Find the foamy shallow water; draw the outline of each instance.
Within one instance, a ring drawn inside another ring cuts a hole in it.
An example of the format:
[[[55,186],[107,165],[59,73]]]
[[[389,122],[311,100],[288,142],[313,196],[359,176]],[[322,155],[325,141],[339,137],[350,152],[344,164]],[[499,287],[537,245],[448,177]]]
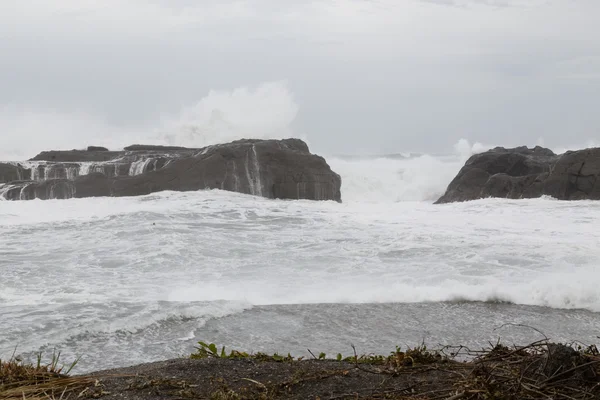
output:
[[[361,180],[359,166],[339,163],[338,170],[352,168],[352,176],[344,176],[345,203],[271,200],[220,191],[182,193],[166,192],[135,198],[103,198],[0,203],[0,356],[7,357],[18,345],[18,352],[31,357],[35,351],[57,348],[67,357],[83,355],[79,371],[132,364],[189,354],[198,340],[207,340],[248,350],[299,352],[312,347],[317,351],[346,352],[352,342],[365,351],[388,351],[397,344],[436,343],[482,345],[497,337],[519,342],[540,337],[535,331],[517,328],[494,330],[506,322],[534,325],[556,340],[593,340],[600,329],[600,271],[600,202],[561,202],[550,199],[512,201],[496,199],[436,206],[427,201],[394,201],[405,193],[420,193],[425,199],[440,186],[435,183],[414,187],[412,192],[400,186],[375,194],[385,181]],[[410,168],[402,170],[402,184],[409,186]]]

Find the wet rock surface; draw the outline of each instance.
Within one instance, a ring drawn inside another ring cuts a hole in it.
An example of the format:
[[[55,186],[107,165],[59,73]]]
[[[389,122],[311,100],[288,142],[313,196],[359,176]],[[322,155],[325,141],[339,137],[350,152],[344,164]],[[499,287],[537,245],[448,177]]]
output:
[[[122,151],[112,151],[92,145],[87,150],[53,151],[42,152],[27,162],[0,164],[0,196],[9,200],[56,199],[104,196],[137,196],[165,190],[190,191],[205,189],[220,189],[270,198],[324,200],[341,201],[341,177],[332,171],[324,158],[311,153],[303,141],[296,139],[280,140],[243,140],[196,149],[168,146],[131,145]]]
[[[517,199],[549,196],[562,200],[600,199],[600,148],[593,148],[575,151],[569,151],[561,155],[556,155],[550,150],[539,146],[532,149],[525,147],[507,149],[499,147],[483,153],[474,155],[468,160],[448,187],[445,193],[436,203],[445,203],[463,201],[492,197]]]

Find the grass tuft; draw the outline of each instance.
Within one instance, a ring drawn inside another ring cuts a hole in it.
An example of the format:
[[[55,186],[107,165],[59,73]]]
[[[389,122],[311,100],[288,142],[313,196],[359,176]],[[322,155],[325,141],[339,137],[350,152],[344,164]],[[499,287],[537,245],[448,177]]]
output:
[[[31,400],[45,399],[58,400],[66,400],[77,391],[82,389],[88,385],[94,383],[95,379],[80,377],[72,377],[68,376],[79,360],[79,358],[67,366],[59,366],[60,360],[60,353],[54,352],[49,364],[42,364],[42,355],[38,354],[36,365],[26,363],[14,355],[7,361],[0,360],[0,399],[4,400],[8,399]]]
[[[333,360],[340,362],[345,369],[326,370],[333,364],[329,362],[323,364],[323,371],[303,376],[296,376],[284,382],[267,382],[266,385],[249,378],[241,378],[259,385],[261,390],[245,393],[233,390],[223,382],[211,395],[214,400],[244,399],[261,400],[275,398],[285,398],[291,389],[326,379],[337,379],[342,387],[348,382],[347,377],[362,374],[361,380],[368,381],[367,376],[382,375],[382,382],[390,382],[395,378],[410,374],[413,378],[411,385],[399,389],[367,389],[371,394],[363,394],[362,389],[354,387],[348,393],[329,398],[394,399],[445,399],[488,400],[519,399],[524,400],[547,399],[587,400],[600,399],[600,352],[596,346],[551,343],[547,338],[524,346],[507,347],[499,342],[479,351],[473,351],[463,346],[442,348],[431,352],[424,344],[411,348],[402,349],[398,347],[388,355],[367,354],[359,356],[353,346],[354,354],[348,357],[338,354]],[[216,345],[200,342],[200,346],[191,358],[250,358],[257,361],[286,361],[294,363],[303,359],[290,356],[284,357],[277,354],[270,356],[262,353],[252,354],[237,351],[225,352],[224,348],[218,351]],[[309,350],[314,362],[333,361],[323,353],[314,353]],[[469,359],[461,361],[455,359],[460,352]],[[435,384],[432,389],[429,374],[435,377]]]
[[[317,357],[312,351],[308,350],[315,360],[333,360],[361,364],[381,365],[396,368],[445,362],[450,358],[438,351],[431,351],[423,344],[412,348],[408,348],[403,352],[398,345],[395,351],[391,352],[388,356],[372,354],[354,355],[345,357],[339,352],[334,359],[328,358],[326,353],[321,352]],[[302,361],[304,357],[295,357],[288,353],[286,356],[276,353],[271,355],[260,352],[254,354],[241,351],[231,350],[228,354],[224,346],[219,350],[217,345],[200,341],[196,352],[190,355],[191,359],[219,358],[226,359],[241,359],[250,358],[259,361],[268,361],[283,362]]]

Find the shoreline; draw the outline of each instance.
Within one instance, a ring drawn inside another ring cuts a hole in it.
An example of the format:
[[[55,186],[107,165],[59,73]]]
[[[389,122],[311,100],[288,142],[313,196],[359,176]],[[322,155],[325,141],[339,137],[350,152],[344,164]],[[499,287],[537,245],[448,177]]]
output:
[[[252,400],[287,399],[418,399],[422,400],[491,399],[546,399],[551,398],[592,399],[600,397],[600,353],[594,345],[589,346],[554,344],[545,339],[523,346],[508,347],[498,343],[485,350],[473,350],[460,346],[429,350],[425,346],[403,349],[398,348],[387,355],[354,355],[347,357],[326,358],[325,354],[313,354],[312,359],[296,358],[286,355],[249,354],[234,350],[227,352],[213,344],[199,343],[198,351],[189,357],[141,364],[128,367],[98,371],[81,375],[64,376],[56,364],[49,366],[30,366],[29,375],[10,382],[6,371],[17,370],[18,361],[4,362],[0,371],[0,399],[62,399],[89,398],[139,400],[179,399]],[[472,357],[467,361],[456,361],[459,355]]]

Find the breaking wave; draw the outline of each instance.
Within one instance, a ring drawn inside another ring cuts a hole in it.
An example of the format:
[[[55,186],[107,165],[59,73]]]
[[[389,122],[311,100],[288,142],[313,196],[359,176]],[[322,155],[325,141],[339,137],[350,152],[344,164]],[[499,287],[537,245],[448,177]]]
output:
[[[171,293],[169,299],[176,301],[210,301],[221,300],[250,302],[254,305],[292,304],[350,303],[364,304],[379,303],[466,302],[504,303],[547,307],[559,309],[584,309],[595,312],[600,312],[600,295],[597,290],[600,275],[594,265],[577,266],[576,277],[566,271],[554,271],[543,276],[523,275],[525,282],[521,283],[503,279],[500,275],[491,275],[474,280],[467,276],[459,276],[448,278],[438,277],[435,284],[418,283],[428,279],[414,276],[402,281],[384,283],[381,279],[369,275],[357,276],[351,279],[347,278],[325,279],[312,285],[294,289],[285,285],[265,291],[258,285],[256,289],[248,288],[240,290],[236,285],[222,284],[215,282],[200,286],[181,287]]]
[[[435,201],[443,194],[447,186],[462,166],[461,158],[452,156],[445,158],[425,155],[403,159],[382,157],[373,159],[352,159],[332,158],[327,161],[333,170],[342,176],[342,197],[343,201],[374,203],[381,202],[416,201]]]

